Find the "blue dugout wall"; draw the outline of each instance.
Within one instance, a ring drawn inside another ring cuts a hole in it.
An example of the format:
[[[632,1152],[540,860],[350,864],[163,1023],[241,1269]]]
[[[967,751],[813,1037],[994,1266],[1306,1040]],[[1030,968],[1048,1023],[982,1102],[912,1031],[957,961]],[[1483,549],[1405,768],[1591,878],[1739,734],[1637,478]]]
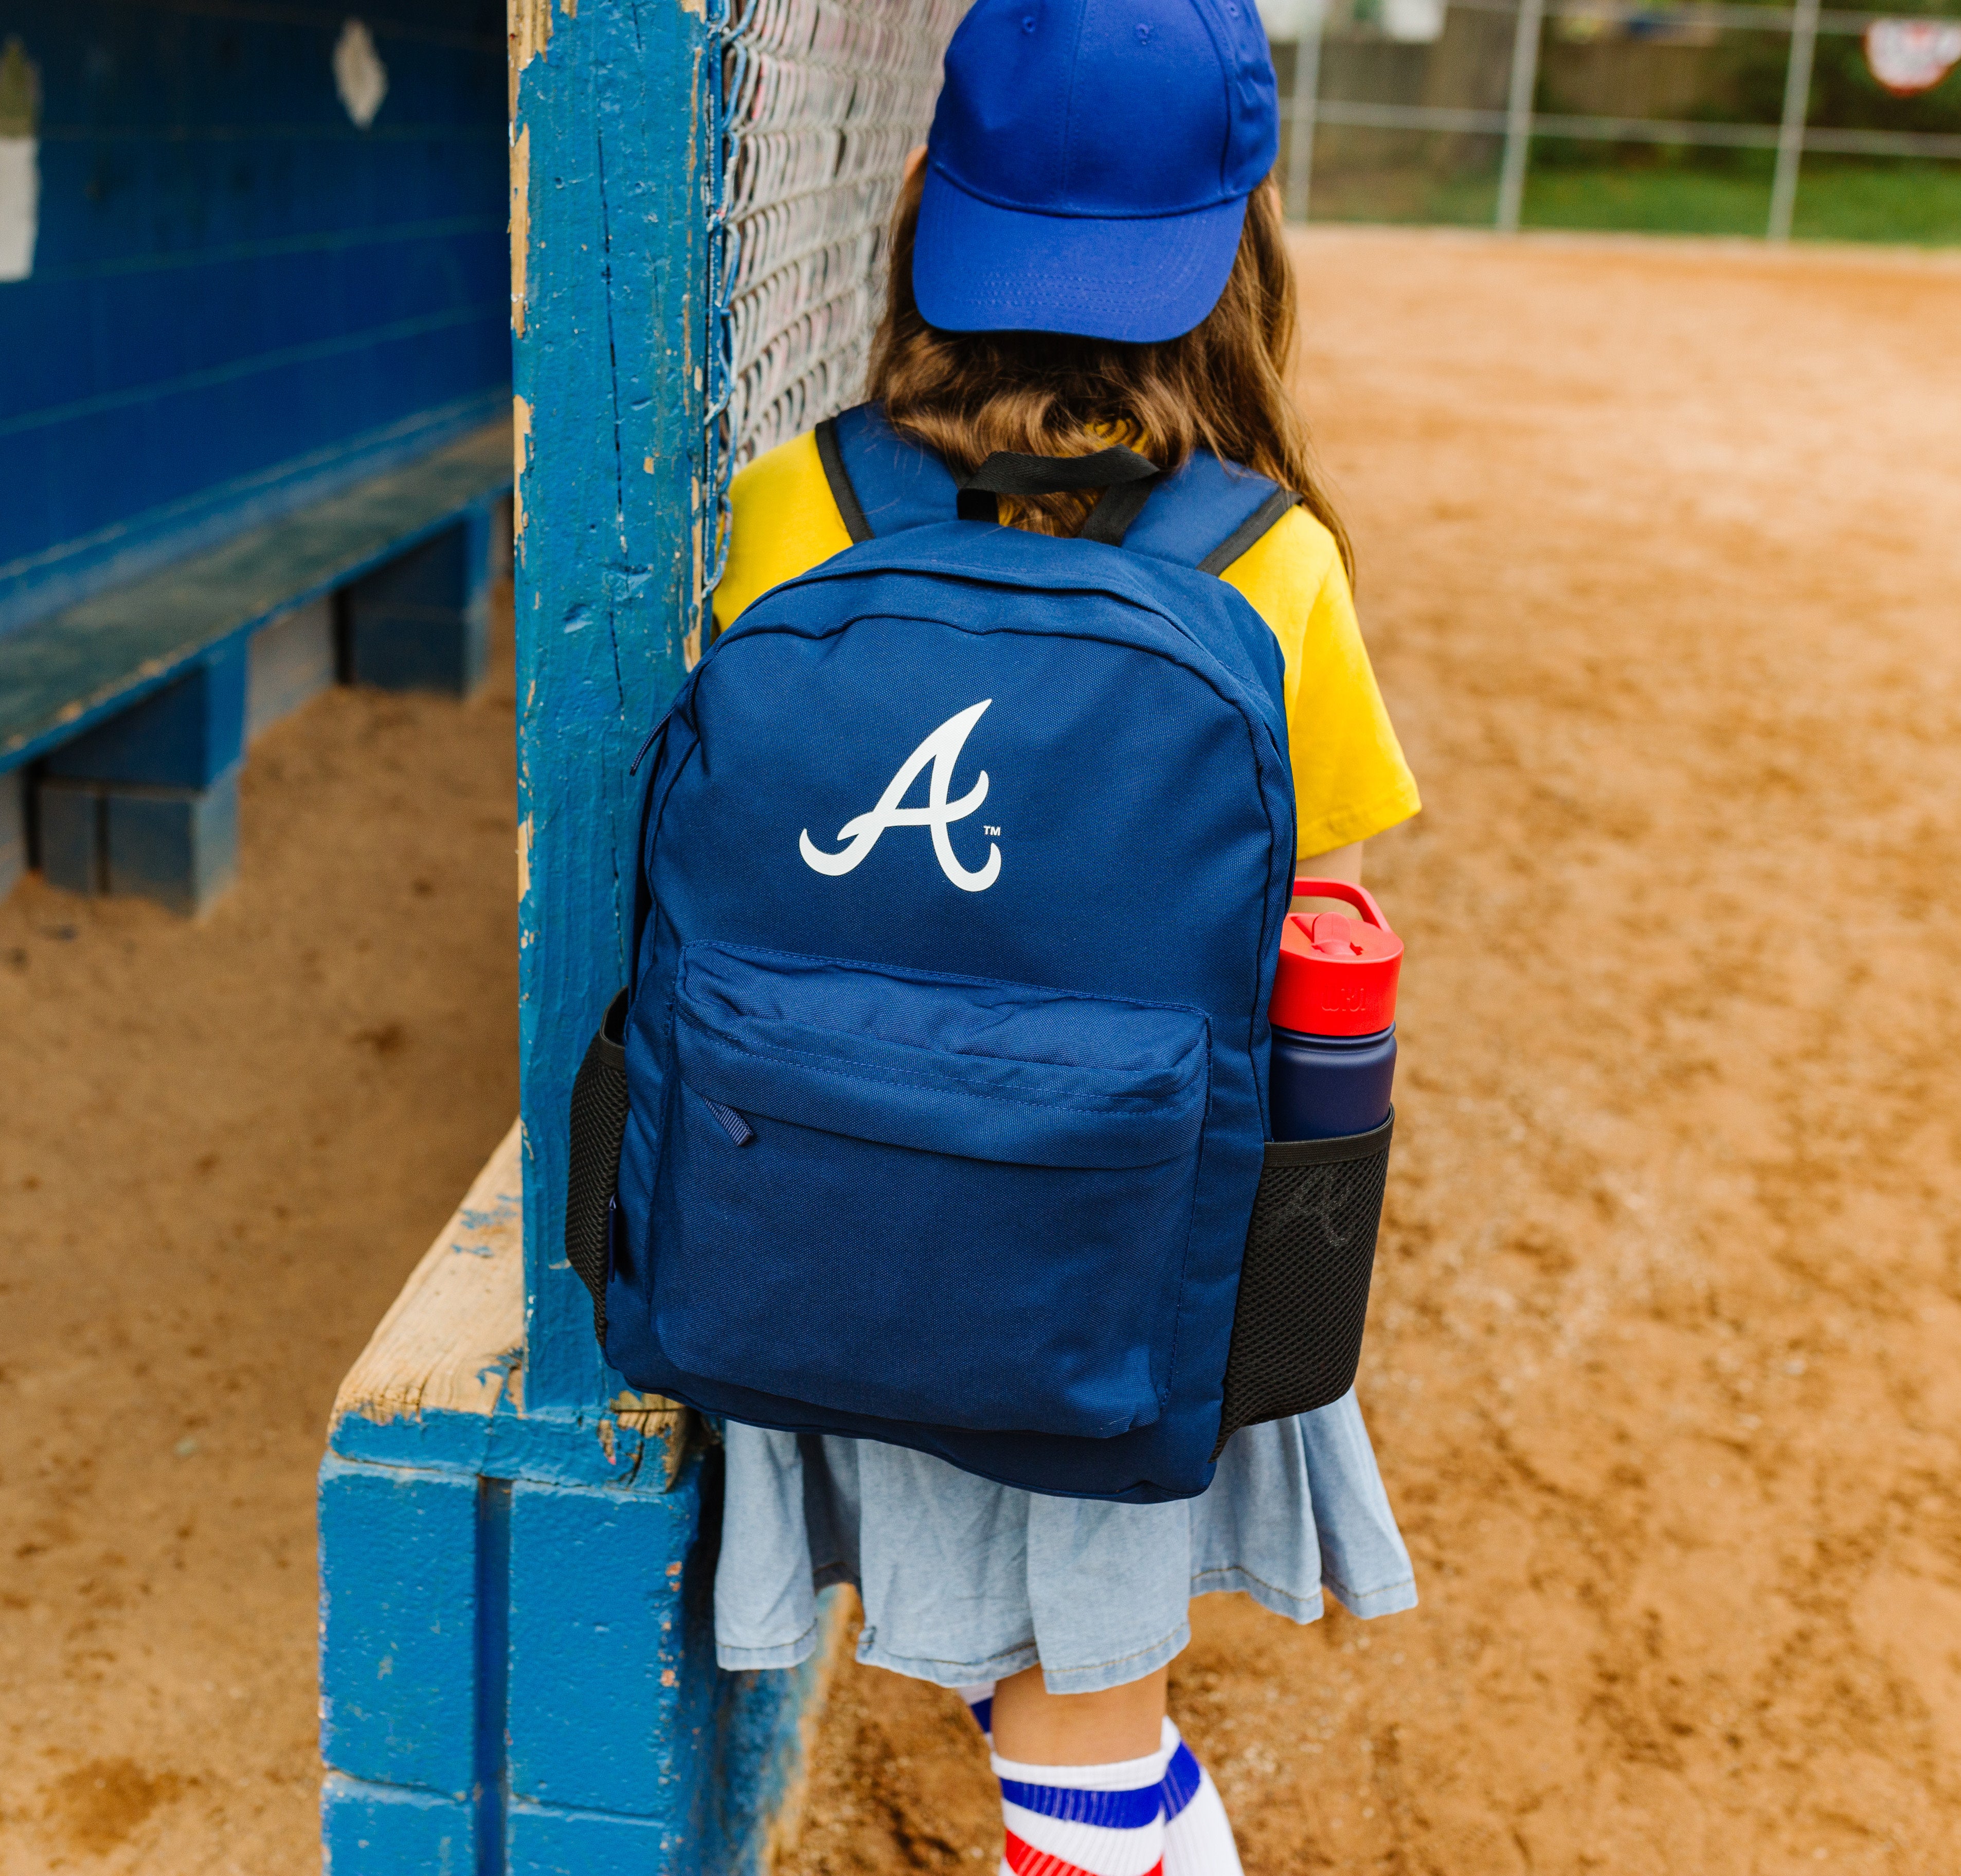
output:
[[[378,0],[349,40],[349,9],[270,0],[0,0],[0,631],[293,507],[507,409],[510,370],[504,9],[497,0]]]

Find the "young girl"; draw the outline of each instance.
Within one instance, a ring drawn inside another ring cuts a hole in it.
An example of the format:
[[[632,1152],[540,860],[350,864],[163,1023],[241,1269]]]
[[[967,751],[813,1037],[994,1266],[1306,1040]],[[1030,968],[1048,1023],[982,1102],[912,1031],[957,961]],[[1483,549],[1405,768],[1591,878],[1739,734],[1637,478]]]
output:
[[[891,238],[889,301],[870,366],[869,396],[895,431],[965,474],[993,451],[1080,456],[1121,441],[1169,470],[1199,450],[1259,472],[1300,499],[1223,571],[1280,642],[1303,868],[1359,881],[1363,840],[1417,811],[1417,794],[1379,699],[1351,607],[1345,539],[1316,478],[1284,381],[1294,331],[1293,288],[1270,173],[1277,150],[1273,74],[1252,5],[1240,0],[978,0],[953,40],[930,142],[910,161]],[[1147,1505],[1038,1495],[974,1477],[929,1454],[871,1441],[727,1425],[727,1502],[715,1600],[719,1660],[726,1670],[792,1667],[817,1645],[816,1591],[848,1581],[863,1599],[859,1660],[962,1692],[994,1744],[1012,1876],[1236,1876],[1240,1867],[1220,1798],[1165,1714],[1168,1664],[1188,1642],[1191,1597],[1237,1590],[1296,1623],[1322,1614],[1324,1587],[1365,1619],[1414,1605],[1412,1575],[1353,1394],[1317,1413],[1242,1429],[1226,1445],[1213,1485],[1198,1499]],[[735,478],[730,558],[715,603],[717,624],[850,544],[815,441],[807,435],[770,452]],[[1093,495],[1002,498],[1002,520],[1054,535],[1076,532]]]

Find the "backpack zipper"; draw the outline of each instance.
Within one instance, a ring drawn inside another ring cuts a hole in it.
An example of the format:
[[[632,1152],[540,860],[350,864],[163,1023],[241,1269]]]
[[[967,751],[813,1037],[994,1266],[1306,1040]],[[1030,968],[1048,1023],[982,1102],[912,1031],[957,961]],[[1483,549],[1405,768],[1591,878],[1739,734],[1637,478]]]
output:
[[[755,1138],[755,1131],[742,1114],[713,1098],[703,1095],[701,1098],[737,1148],[745,1146]]]
[[[629,779],[637,774],[638,768],[665,728],[678,702],[678,697],[658,719],[640,747],[629,769]]]

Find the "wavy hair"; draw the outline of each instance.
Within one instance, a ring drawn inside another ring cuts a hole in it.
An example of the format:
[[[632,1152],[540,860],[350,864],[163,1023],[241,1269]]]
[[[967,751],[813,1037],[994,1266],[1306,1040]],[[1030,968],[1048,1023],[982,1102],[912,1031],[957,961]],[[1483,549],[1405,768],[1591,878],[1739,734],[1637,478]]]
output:
[[[912,289],[912,265],[924,166],[903,186],[892,222],[887,307],[873,342],[867,390],[895,428],[966,473],[996,450],[1049,455],[1086,454],[1119,441],[1171,470],[1201,446],[1290,489],[1333,534],[1352,577],[1351,546],[1315,464],[1305,425],[1286,386],[1296,332],[1296,301],[1276,191],[1264,185],[1249,199],[1239,247],[1222,296],[1202,323],[1177,339],[1142,344],[1028,331],[945,332],[929,326],[919,313]],[[1003,519],[1040,533],[1074,534],[1096,497],[1073,492],[1002,500]]]

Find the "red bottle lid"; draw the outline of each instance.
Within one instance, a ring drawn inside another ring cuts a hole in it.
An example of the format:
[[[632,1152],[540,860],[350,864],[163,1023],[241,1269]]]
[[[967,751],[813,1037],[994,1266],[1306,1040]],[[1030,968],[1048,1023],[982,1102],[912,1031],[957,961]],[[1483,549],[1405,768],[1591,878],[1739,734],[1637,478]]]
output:
[[[1270,1021],[1277,1027],[1309,1035],[1360,1037],[1387,1029],[1395,1021],[1396,992],[1404,945],[1389,928],[1373,897],[1360,887],[1337,881],[1301,877],[1294,881],[1294,895],[1340,899],[1361,913],[1360,920],[1334,913],[1290,913],[1283,922],[1278,970],[1270,1008]]]

